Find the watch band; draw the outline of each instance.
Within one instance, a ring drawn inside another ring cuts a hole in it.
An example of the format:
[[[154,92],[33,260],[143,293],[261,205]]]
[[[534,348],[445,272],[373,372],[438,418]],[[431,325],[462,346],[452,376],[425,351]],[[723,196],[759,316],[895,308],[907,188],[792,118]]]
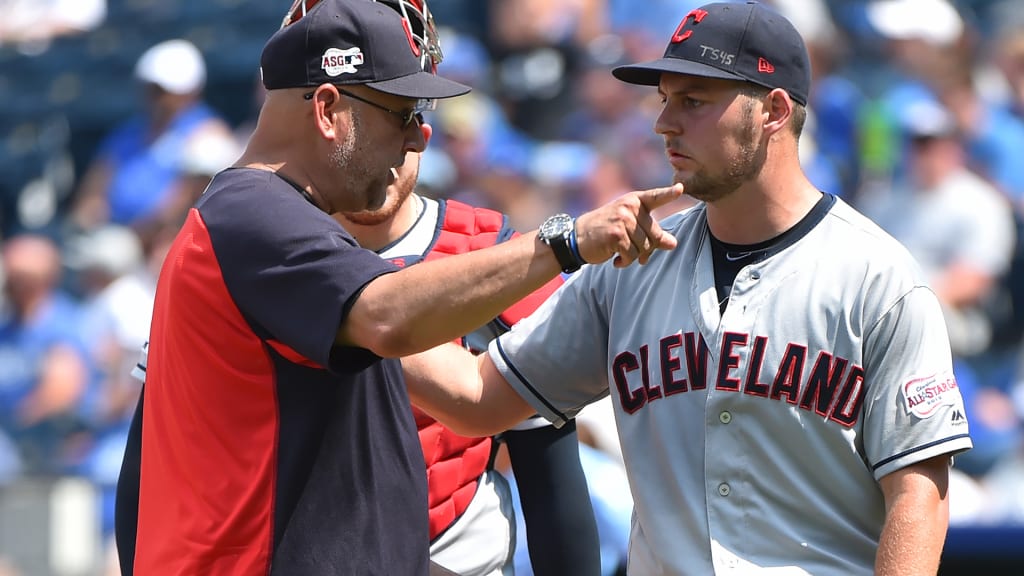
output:
[[[563,272],[568,274],[579,270],[583,264],[577,257],[569,243],[575,240],[575,231],[574,229],[565,234],[548,239],[547,243],[551,248]]]
[[[563,272],[568,274],[579,270],[586,262],[580,255],[576,241],[575,219],[566,213],[560,213],[550,217],[540,225],[538,237],[551,248]]]

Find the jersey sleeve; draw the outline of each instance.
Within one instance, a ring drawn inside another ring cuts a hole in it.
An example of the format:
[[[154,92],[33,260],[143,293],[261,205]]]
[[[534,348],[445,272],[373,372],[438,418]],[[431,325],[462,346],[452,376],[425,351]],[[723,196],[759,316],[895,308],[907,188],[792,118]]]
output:
[[[374,278],[398,269],[371,251],[361,248],[338,223],[290,189],[269,196],[261,207],[254,202],[240,203],[214,210],[208,204],[203,211],[225,283],[235,303],[257,333],[270,342],[279,343],[323,367],[344,372],[358,371],[376,360],[376,356],[364,349],[336,347],[334,343],[338,331],[359,293]]]
[[[865,398],[864,451],[876,479],[907,466],[939,455],[956,453],[972,447],[962,398],[953,373],[949,342],[939,302],[932,291],[922,286],[913,289],[888,310],[868,333],[865,346],[865,380],[868,390]]]
[[[592,282],[594,267],[588,266],[572,277],[549,297],[536,311],[513,326],[511,330],[489,343],[488,353],[502,375],[519,394],[536,409],[539,414],[557,426],[561,426],[584,406],[608,394],[606,363],[608,340],[607,316],[601,312],[599,302],[593,296]],[[558,387],[545,387],[545,382],[558,382]],[[573,358],[571,363],[564,362],[563,358]]]

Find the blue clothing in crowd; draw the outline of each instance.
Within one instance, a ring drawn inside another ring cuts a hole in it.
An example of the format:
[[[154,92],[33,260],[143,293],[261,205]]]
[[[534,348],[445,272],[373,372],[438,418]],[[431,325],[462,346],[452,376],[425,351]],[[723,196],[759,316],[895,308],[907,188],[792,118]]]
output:
[[[111,164],[113,169],[112,178],[108,191],[110,218],[113,223],[129,225],[152,216],[169,197],[173,190],[173,185],[178,175],[180,162],[186,140],[202,125],[216,116],[213,110],[205,104],[198,103],[181,112],[171,123],[167,130],[154,141],[150,141],[148,119],[140,115],[129,120],[106,138],[100,147],[99,156]]]

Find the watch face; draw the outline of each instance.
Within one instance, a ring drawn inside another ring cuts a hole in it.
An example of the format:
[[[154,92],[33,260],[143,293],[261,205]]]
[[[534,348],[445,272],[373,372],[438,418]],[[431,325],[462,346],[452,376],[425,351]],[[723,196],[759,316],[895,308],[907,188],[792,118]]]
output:
[[[573,219],[567,214],[557,214],[544,221],[539,230],[539,233],[542,238],[553,238],[561,236],[572,229]]]

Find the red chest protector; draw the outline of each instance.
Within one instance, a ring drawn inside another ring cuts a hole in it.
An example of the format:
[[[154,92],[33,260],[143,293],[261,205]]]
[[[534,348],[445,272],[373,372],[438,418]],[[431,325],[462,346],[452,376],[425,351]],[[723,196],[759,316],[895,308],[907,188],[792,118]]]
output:
[[[464,513],[474,496],[478,480],[488,467],[493,443],[491,438],[470,438],[459,436],[417,408],[413,408],[427,469],[430,537],[432,541],[449,527]],[[411,265],[421,260],[430,260],[468,252],[492,246],[516,236],[505,215],[488,209],[477,208],[455,201],[439,200],[438,224],[433,240],[425,255],[390,259],[401,267]],[[500,315],[475,333],[463,338],[461,344],[478,353],[489,339],[507,330],[510,326],[536,309],[561,283],[561,278],[556,278]]]

